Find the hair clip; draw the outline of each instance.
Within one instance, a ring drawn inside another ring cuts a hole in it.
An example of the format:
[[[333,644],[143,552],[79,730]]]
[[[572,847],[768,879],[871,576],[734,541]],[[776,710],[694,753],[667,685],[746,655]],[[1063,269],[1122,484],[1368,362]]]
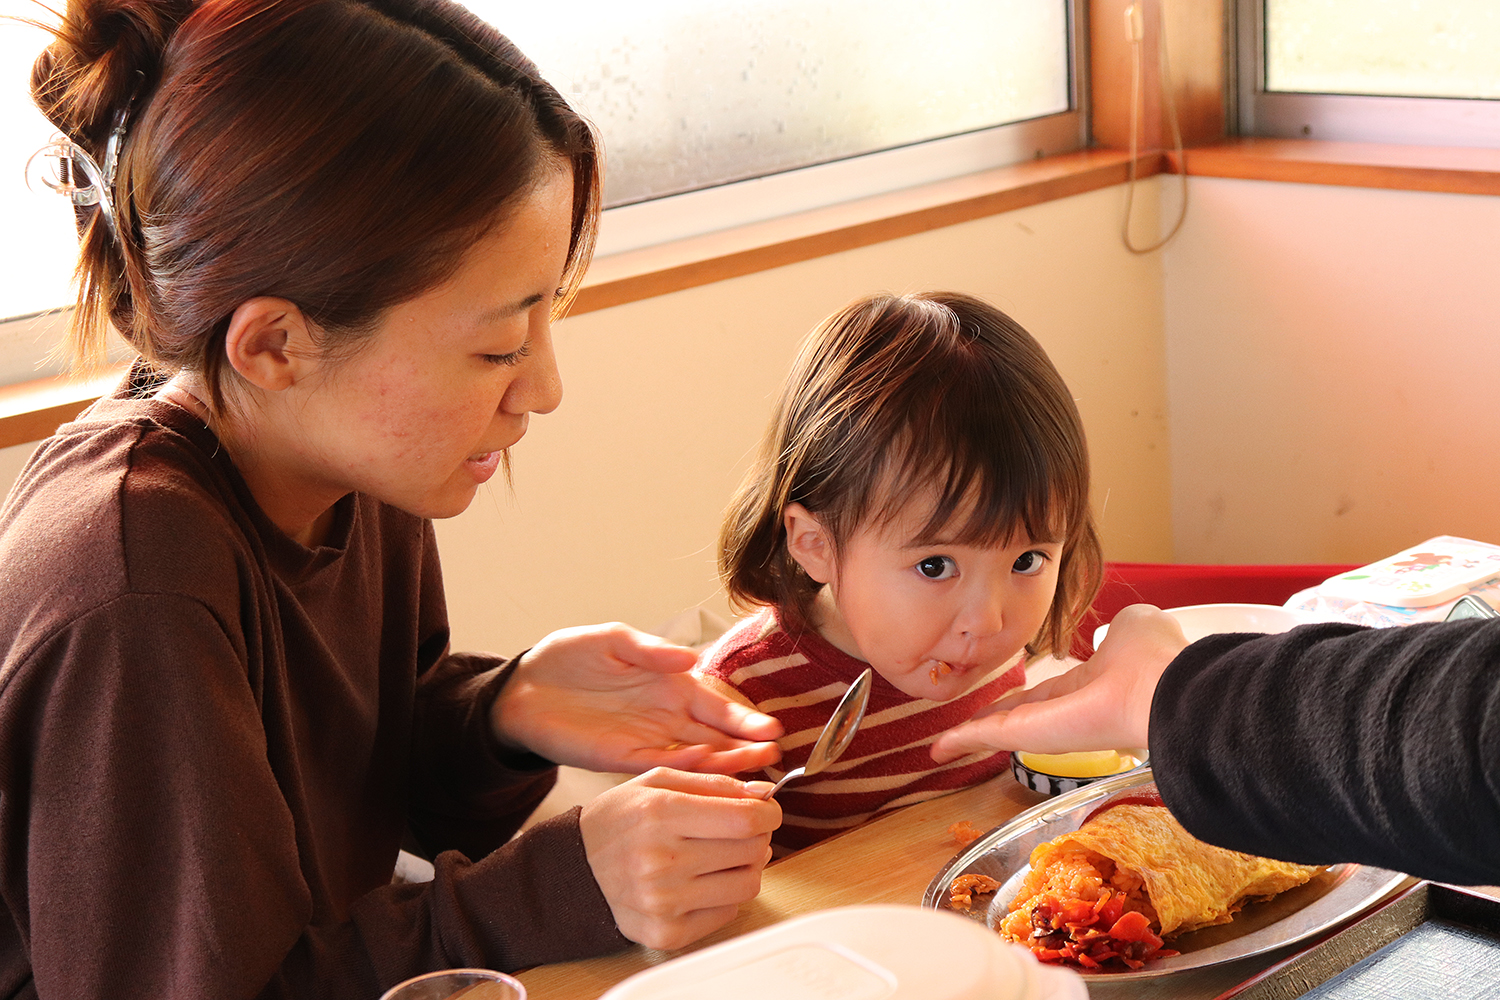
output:
[[[131,102],[116,113],[110,134],[106,142],[103,169],[103,178],[106,192],[112,194],[118,166],[119,155],[126,129],[129,114],[134,100],[133,95]]]
[[[36,191],[34,180],[53,192],[68,197],[75,207],[97,206],[113,236],[117,236],[113,202],[103,170],[88,152],[71,140],[58,134],[51,142],[37,150],[27,161],[26,176],[28,187]]]
[[[105,147],[103,168],[90,154],[75,142],[60,134],[29,157],[26,166],[26,178],[29,189],[36,190],[32,182],[34,178],[51,191],[69,198],[75,207],[96,205],[117,244],[120,238],[113,193],[119,158],[130,114],[145,76],[137,70],[137,82],[126,105],[116,112]],[[50,160],[53,168],[48,171],[44,166]]]

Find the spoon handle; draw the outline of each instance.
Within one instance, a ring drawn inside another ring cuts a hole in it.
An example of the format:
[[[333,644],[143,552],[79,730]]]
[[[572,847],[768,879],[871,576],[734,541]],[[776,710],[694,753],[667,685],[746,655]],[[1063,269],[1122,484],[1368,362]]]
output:
[[[790,781],[803,776],[805,772],[805,767],[797,767],[787,772],[764,796],[764,800],[768,801],[773,798],[778,791],[786,784]]]

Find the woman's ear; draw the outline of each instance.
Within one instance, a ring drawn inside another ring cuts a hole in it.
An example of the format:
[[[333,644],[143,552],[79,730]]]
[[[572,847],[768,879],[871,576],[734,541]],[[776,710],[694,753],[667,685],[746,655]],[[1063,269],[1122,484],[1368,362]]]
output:
[[[309,363],[317,354],[310,324],[298,306],[288,300],[272,297],[257,297],[245,301],[232,313],[225,339],[225,349],[228,362],[246,381],[265,391],[281,391],[291,386],[306,373]]]
[[[818,519],[800,503],[790,503],[784,510],[783,521],[786,532],[788,553],[816,583],[826,584],[834,578],[836,568],[834,547],[831,536]]]

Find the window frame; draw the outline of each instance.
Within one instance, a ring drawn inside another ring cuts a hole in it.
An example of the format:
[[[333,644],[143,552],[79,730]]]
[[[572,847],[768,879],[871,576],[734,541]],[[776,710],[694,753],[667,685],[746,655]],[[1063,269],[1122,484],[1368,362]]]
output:
[[[1270,91],[1265,90],[1265,0],[1234,0],[1235,12],[1235,114],[1239,135],[1275,138],[1304,138],[1318,140],[1465,147],[1500,147],[1500,100],[1449,98],[1372,96]]]
[[[604,257],[832,206],[854,200],[1082,149],[1088,145],[1088,118],[1075,95],[1070,111],[954,136],[945,137],[604,210],[596,254]],[[1070,87],[1078,88],[1078,75],[1070,66]]]

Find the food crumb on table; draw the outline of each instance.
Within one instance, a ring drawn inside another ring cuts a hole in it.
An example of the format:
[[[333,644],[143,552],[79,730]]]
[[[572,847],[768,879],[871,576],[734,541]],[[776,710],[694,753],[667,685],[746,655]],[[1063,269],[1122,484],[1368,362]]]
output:
[[[967,820],[961,820],[950,825],[948,831],[958,847],[966,847],[981,835],[981,831],[975,827]]]

